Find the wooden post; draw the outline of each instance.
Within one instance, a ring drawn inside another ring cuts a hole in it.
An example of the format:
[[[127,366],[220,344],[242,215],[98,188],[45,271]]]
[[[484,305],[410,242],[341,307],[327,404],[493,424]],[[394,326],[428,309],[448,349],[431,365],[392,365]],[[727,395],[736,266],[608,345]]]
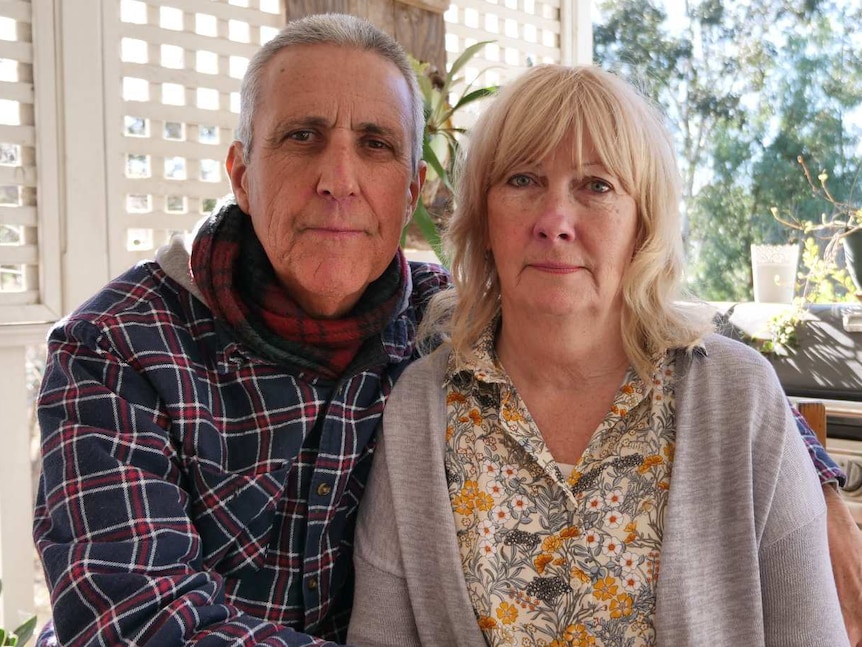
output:
[[[392,36],[410,53],[417,59],[430,62],[442,71],[446,66],[444,10],[448,7],[448,0],[292,0],[286,4],[286,19],[290,20],[318,13],[343,13],[365,18],[379,28]]]

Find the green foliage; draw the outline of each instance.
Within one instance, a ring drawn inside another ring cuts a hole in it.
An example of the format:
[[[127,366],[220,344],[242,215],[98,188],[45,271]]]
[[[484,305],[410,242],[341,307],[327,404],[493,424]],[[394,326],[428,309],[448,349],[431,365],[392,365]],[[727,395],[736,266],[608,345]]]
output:
[[[802,284],[802,289],[798,291],[808,303],[823,303],[856,302],[855,293],[856,289],[850,276],[845,268],[840,268],[823,256],[821,244],[814,238],[809,236],[804,242],[799,278]]]
[[[683,178],[684,237],[692,271],[690,288],[701,296],[716,300],[736,300],[748,296],[750,288],[750,243],[787,243],[789,233],[769,213],[775,204],[790,218],[819,223],[823,207],[800,173],[796,158],[802,154],[819,168],[830,168],[836,200],[843,201],[852,193],[855,169],[862,168],[859,152],[860,132],[849,116],[862,105],[862,54],[855,40],[862,31],[862,9],[857,0],[769,0],[737,4],[719,0],[690,0],[671,24],[657,0],[605,0],[599,4],[601,24],[594,27],[597,62],[635,80],[647,80],[647,92],[664,109],[673,133]]]
[[[420,62],[410,57],[424,103],[425,126],[423,144],[423,158],[427,165],[426,181],[413,215],[412,220],[440,259],[445,261],[440,240],[440,230],[451,210],[451,196],[453,189],[451,178],[453,167],[458,153],[460,139],[466,131],[455,125],[454,118],[457,112],[479,100],[494,94],[498,88],[492,86],[473,88],[477,79],[468,82],[460,73],[471,59],[490,41],[482,41],[470,46],[454,61],[445,75],[426,62]],[[450,96],[453,86],[465,84],[461,96],[451,103]]]
[[[767,339],[750,341],[764,354],[768,355],[779,354],[787,354],[789,350],[798,348],[798,328],[804,317],[805,312],[804,301],[800,299],[795,299],[793,308],[786,312],[772,317],[767,326]]]
[[[37,618],[33,616],[24,623],[12,631],[10,631],[0,628],[0,647],[10,646],[11,647],[21,647],[27,643],[34,634],[36,627]],[[2,592],[2,582],[0,582],[0,592]]]

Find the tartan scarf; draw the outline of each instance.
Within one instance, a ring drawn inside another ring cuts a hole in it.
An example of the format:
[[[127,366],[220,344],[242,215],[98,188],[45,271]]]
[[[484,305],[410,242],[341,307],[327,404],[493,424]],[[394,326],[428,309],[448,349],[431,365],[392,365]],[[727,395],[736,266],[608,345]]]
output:
[[[297,305],[277,279],[274,269],[254,232],[250,218],[233,201],[218,208],[201,226],[193,240],[190,264],[193,279],[216,318],[228,324],[241,342],[264,358],[280,365],[295,366],[319,378],[336,379],[343,374],[366,341],[382,332],[393,318],[408,281],[409,265],[400,250],[382,275],[369,285],[352,311],[339,319],[317,319],[309,316]]]

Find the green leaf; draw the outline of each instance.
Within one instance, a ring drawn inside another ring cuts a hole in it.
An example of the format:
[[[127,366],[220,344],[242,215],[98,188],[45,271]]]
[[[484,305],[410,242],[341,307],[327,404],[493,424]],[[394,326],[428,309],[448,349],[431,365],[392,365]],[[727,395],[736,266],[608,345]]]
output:
[[[14,631],[18,639],[20,645],[25,645],[35,633],[37,622],[37,616],[33,616],[17,628]]]
[[[448,189],[452,192],[452,188],[448,173],[441,163],[438,157],[427,141],[423,147],[423,159],[434,171]]]
[[[498,90],[500,86],[487,86],[489,87],[480,88],[470,92],[459,99],[452,109],[453,112],[466,105],[475,101],[495,94]]]
[[[453,63],[447,75],[443,91],[444,95],[447,94],[453,80],[456,75],[478,51],[488,44],[494,42],[489,40],[478,42],[465,49],[462,53]]]
[[[447,262],[444,256],[442,246],[442,241],[439,233],[431,215],[427,210],[422,200],[420,199],[414,212],[413,218],[426,240],[430,245],[437,256],[445,266]]]

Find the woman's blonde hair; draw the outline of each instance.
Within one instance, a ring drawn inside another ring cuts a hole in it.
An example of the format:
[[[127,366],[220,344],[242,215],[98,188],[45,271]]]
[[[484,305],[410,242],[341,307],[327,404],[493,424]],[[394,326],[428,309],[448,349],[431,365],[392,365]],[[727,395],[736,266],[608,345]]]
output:
[[[711,325],[701,309],[680,304],[683,259],[679,212],[680,182],[671,139],[660,113],[632,85],[613,74],[591,66],[573,67],[546,65],[529,69],[502,91],[471,130],[465,156],[460,160],[454,212],[443,238],[456,290],[441,293],[430,304],[421,333],[426,336],[448,335],[458,356],[468,358],[475,342],[500,310],[500,284],[488,251],[487,194],[491,187],[504,180],[515,167],[547,157],[569,133],[574,137],[573,159],[576,166],[583,162],[583,141],[587,135],[603,165],[620,180],[623,189],[634,198],[638,216],[637,239],[632,263],[623,278],[622,334],[625,351],[635,369],[645,379],[652,373],[654,354],[676,347],[694,347]]]

